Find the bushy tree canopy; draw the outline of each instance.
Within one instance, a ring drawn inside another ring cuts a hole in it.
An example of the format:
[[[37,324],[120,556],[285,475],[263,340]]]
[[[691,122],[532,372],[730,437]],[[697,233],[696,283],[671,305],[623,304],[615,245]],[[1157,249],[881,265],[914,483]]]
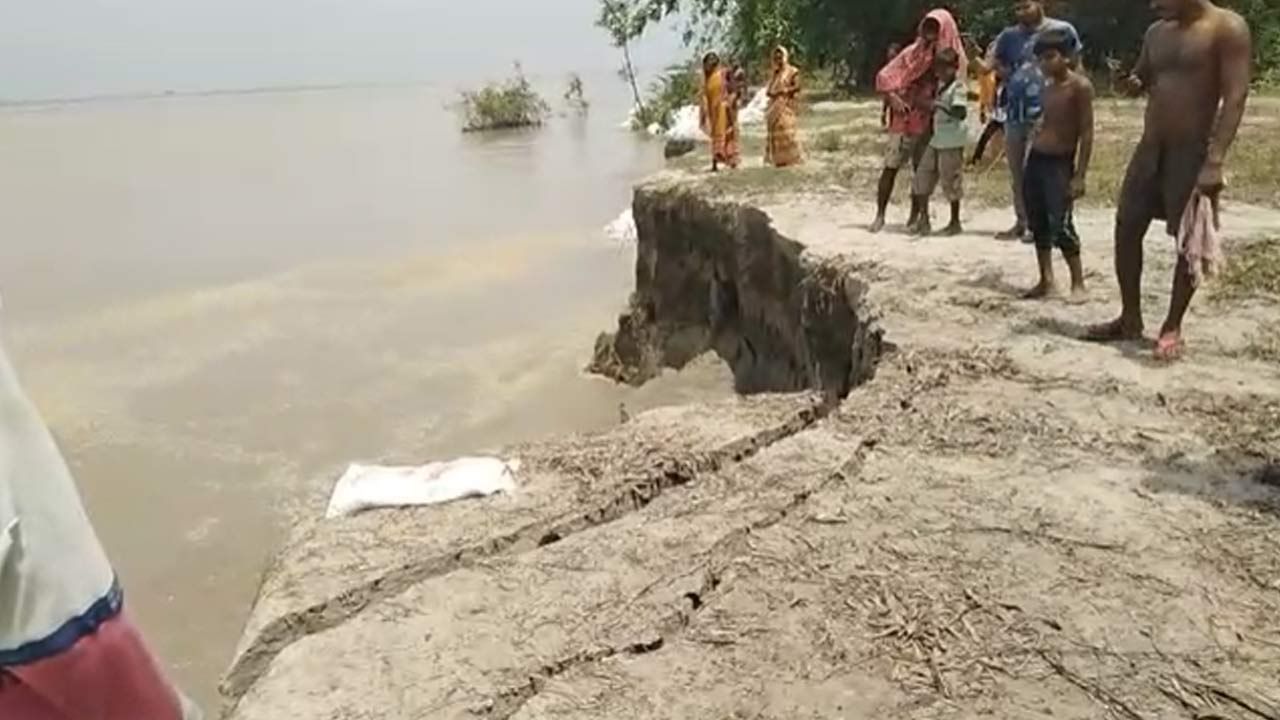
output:
[[[713,42],[744,58],[765,58],[771,47],[780,43],[789,47],[811,67],[821,66],[841,70],[848,80],[865,82],[876,71],[890,42],[911,40],[916,23],[929,9],[942,6],[955,12],[964,33],[983,45],[1012,20],[1012,0],[608,0],[615,5],[625,5],[631,19],[626,25],[637,36],[648,24],[678,13],[689,21],[688,41]],[[1101,68],[1110,57],[1127,66],[1136,57],[1145,29],[1153,19],[1146,0],[1067,0],[1047,3],[1053,15],[1074,21],[1086,40],[1086,65]],[[1225,0],[1221,3],[1242,13],[1250,22],[1255,35],[1259,76],[1280,80],[1280,2],[1276,0]]]

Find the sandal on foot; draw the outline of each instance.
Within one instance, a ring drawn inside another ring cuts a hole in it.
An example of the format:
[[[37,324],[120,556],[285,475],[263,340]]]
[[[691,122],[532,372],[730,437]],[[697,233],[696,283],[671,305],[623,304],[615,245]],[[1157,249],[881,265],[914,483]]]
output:
[[[1166,363],[1170,363],[1175,362],[1181,359],[1185,349],[1185,344],[1178,333],[1165,333],[1160,336],[1156,343],[1154,350],[1154,357],[1157,362]]]

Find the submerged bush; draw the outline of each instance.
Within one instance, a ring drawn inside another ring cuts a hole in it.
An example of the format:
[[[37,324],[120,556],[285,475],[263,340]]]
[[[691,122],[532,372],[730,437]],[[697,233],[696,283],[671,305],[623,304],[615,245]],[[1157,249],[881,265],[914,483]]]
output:
[[[582,114],[586,114],[590,105],[585,96],[584,84],[580,76],[576,73],[571,73],[569,77],[568,84],[564,97],[566,104],[570,110]]]
[[[470,132],[540,126],[550,111],[549,105],[533,88],[517,63],[513,76],[499,83],[492,83],[476,91],[465,91],[461,93],[460,112],[462,116],[464,132]]]

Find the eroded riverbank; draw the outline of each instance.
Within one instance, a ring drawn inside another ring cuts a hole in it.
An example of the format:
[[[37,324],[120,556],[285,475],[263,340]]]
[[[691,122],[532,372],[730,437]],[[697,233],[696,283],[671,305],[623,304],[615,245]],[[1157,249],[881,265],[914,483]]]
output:
[[[703,354],[713,351],[733,372],[736,391],[743,393],[813,390],[836,401],[872,377],[882,351],[883,334],[872,306],[866,301],[866,284],[844,258],[806,255],[803,245],[775,231],[769,216],[748,204],[716,200],[679,180],[654,180],[637,189],[633,209],[638,231],[635,291],[615,333],[600,336],[590,370],[622,382],[642,384],[658,376],[664,368],[681,369]]]
[[[1004,210],[970,210],[966,236],[917,240],[860,229],[871,209],[803,178],[771,177],[768,193],[744,179],[669,172],[637,193],[637,288],[617,333],[597,345],[597,366],[631,383],[711,350],[729,366],[739,389],[785,391],[651,410],[608,432],[510,448],[525,464],[517,496],[364,516],[300,528],[270,571],[224,687],[237,720],[303,715],[316,718],[740,718],[1189,717],[1269,717],[1280,713],[1273,681],[1280,673],[1280,494],[1270,469],[1280,458],[1280,373],[1265,336],[1280,309],[1280,294],[1262,289],[1206,293],[1189,319],[1190,357],[1174,367],[1151,364],[1147,345],[1097,346],[1076,339],[1082,325],[1114,312],[1109,210],[1084,210],[1078,218],[1092,290],[1083,304],[1021,302],[1017,293],[1036,273],[1028,248],[989,239],[1008,221]],[[1233,204],[1225,216],[1230,253],[1243,258],[1280,235],[1280,211]],[[1173,258],[1168,239],[1155,231],[1147,239],[1149,312],[1160,311]]]
[[[1070,338],[1069,327],[1109,307],[1110,293],[1099,277],[1087,305],[1020,304],[1009,289],[1031,271],[1024,249],[975,236],[914,242],[840,226],[842,208],[812,197],[765,207],[776,228],[815,260],[838,259],[867,288],[866,301],[895,345],[871,380],[835,406],[814,395],[767,395],[653,411],[607,433],[512,449],[527,463],[519,495],[424,510],[391,511],[310,527],[291,542],[270,574],[225,687],[236,706],[230,717],[402,718],[963,717],[975,713],[1090,718],[1131,708],[1158,717],[1244,703],[1265,708],[1280,664],[1280,567],[1276,544],[1280,494],[1259,480],[1266,464],[1279,458],[1280,372],[1273,364],[1239,359],[1241,319],[1276,311],[1275,298],[1255,297],[1236,305],[1202,304],[1193,323],[1200,339],[1189,362],[1167,369],[1147,365],[1136,348],[1093,347]],[[1248,243],[1280,226],[1276,212],[1241,207],[1228,225],[1231,236]],[[1109,217],[1097,212],[1080,219],[1086,233],[1102,233]],[[972,217],[974,229],[995,229],[1001,214]],[[1150,251],[1158,272],[1166,240],[1153,234]],[[1090,267],[1103,267],[1107,251],[1090,248]]]

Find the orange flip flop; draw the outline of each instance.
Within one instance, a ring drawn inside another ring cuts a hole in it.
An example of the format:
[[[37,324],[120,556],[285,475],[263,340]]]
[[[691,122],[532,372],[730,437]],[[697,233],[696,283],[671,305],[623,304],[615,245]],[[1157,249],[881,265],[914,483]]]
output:
[[[1180,333],[1165,333],[1160,336],[1156,343],[1154,351],[1154,356],[1156,361],[1164,363],[1170,363],[1178,361],[1182,358],[1185,348],[1185,344],[1181,338]]]

